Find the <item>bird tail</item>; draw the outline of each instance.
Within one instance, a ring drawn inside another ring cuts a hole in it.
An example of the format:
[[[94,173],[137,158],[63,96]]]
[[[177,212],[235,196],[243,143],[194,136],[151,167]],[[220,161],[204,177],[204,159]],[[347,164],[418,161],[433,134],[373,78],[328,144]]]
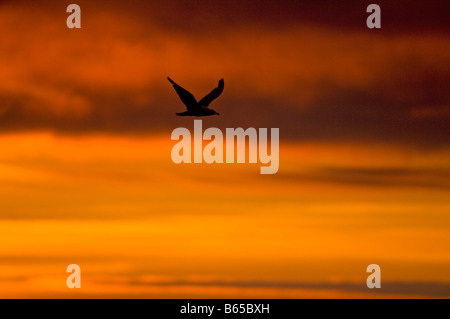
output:
[[[169,77],[167,77],[168,81],[172,83],[174,85],[176,85],[176,83]]]

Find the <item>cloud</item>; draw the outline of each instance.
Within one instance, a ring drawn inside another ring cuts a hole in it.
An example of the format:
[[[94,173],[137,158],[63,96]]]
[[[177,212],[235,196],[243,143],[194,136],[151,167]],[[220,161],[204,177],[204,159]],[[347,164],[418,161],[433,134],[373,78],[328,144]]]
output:
[[[302,294],[309,291],[310,295],[315,295],[321,292],[332,292],[339,293],[345,298],[346,294],[351,293],[358,294],[368,297],[369,292],[366,284],[346,282],[339,283],[321,282],[262,282],[214,281],[173,280],[167,281],[146,281],[145,278],[134,278],[125,283],[131,286],[168,289],[175,289],[183,286],[207,288],[207,287],[226,288],[261,290],[277,289],[283,295],[290,291],[293,295],[298,294]],[[381,298],[386,296],[402,298],[409,297],[434,297],[445,298],[450,296],[450,284],[437,282],[383,282],[383,290],[381,296],[376,291],[372,291],[372,297],[376,297]],[[111,281],[105,281],[104,284],[111,284]]]
[[[449,181],[450,175],[450,170],[429,169],[425,170],[409,169],[396,167],[388,168],[359,168],[325,167],[317,170],[313,170],[307,173],[281,174],[277,177],[284,178],[289,178],[301,181],[318,181],[341,184],[382,187],[394,187],[432,189],[439,189],[446,190],[450,189],[450,185]]]
[[[121,2],[81,3],[83,26],[79,31],[65,28],[65,6],[51,2],[36,2],[32,7],[24,2],[8,2],[0,8],[1,43],[0,57],[5,63],[0,84],[0,132],[46,130],[73,134],[98,132],[130,134],[151,134],[165,132],[185,123],[173,115],[183,107],[165,78],[168,74],[199,97],[210,91],[220,77],[225,77],[225,93],[213,104],[224,116],[207,121],[221,128],[243,126],[266,127],[280,127],[282,139],[333,141],[379,141],[426,146],[448,145],[450,134],[447,124],[449,99],[446,88],[449,78],[447,53],[450,47],[441,32],[439,18],[432,28],[423,27],[424,32],[394,32],[388,27],[378,34],[353,26],[353,19],[342,28],[334,28],[330,12],[339,12],[339,17],[352,15],[361,5],[330,2],[323,17],[314,23],[323,11],[311,2],[300,4],[293,2],[265,2],[256,11],[252,0],[241,4],[220,2],[218,6],[206,3],[169,2],[159,5],[136,1],[125,8]],[[428,9],[439,17],[435,4]],[[386,4],[397,13],[400,7]],[[407,12],[414,15],[416,3]],[[49,10],[33,10],[41,5]],[[230,17],[236,20],[234,25],[227,22]],[[386,10],[389,25],[390,10]]]
[[[381,2],[383,30],[365,29],[365,3],[361,1],[327,1],[326,6],[315,1],[129,1],[78,1],[82,9],[82,30],[66,29],[66,3],[59,1],[2,1],[0,5],[0,59],[3,63],[0,90],[0,226],[3,239],[0,243],[0,296],[74,296],[65,288],[65,267],[76,259],[83,267],[86,296],[223,296],[270,297],[329,296],[364,296],[365,266],[375,259],[384,267],[383,284],[391,296],[448,296],[449,186],[449,74],[446,2]],[[168,74],[199,97],[210,91],[220,77],[225,77],[225,93],[212,105],[223,115],[203,120],[215,127],[280,127],[281,169],[275,176],[261,176],[257,165],[174,165],[170,159],[170,130],[180,126],[192,128],[192,121],[173,115],[184,108],[166,80]],[[199,206],[198,193],[212,190]]]

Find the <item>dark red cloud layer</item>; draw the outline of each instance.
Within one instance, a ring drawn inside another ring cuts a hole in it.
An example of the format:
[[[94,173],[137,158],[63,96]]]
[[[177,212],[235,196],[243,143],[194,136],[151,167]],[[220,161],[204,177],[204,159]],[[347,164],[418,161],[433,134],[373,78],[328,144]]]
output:
[[[382,30],[369,30],[365,25],[367,1],[77,1],[82,9],[82,30],[70,30],[65,27],[65,8],[68,3],[49,1],[4,1],[0,6],[0,58],[4,67],[0,85],[0,131],[48,130],[70,133],[111,132],[127,134],[143,134],[168,131],[178,126],[189,126],[190,120],[177,118],[173,114],[184,109],[165,77],[169,74],[198,97],[209,91],[219,78],[225,77],[225,92],[213,105],[223,115],[207,119],[208,124],[220,127],[252,126],[257,127],[280,127],[282,138],[301,140],[339,140],[404,143],[420,146],[447,146],[450,139],[450,99],[447,88],[450,78],[448,8],[448,1],[379,1],[382,11]]]

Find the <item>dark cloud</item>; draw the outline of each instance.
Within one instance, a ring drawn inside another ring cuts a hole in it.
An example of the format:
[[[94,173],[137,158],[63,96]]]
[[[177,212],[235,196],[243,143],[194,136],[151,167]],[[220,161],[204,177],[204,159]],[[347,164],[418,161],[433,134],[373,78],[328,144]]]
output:
[[[396,83],[400,90],[408,90],[404,98],[396,96],[397,91],[378,89],[368,91],[324,85],[320,91],[324,94],[311,102],[304,108],[298,108],[295,103],[257,96],[238,96],[229,91],[212,105],[223,115],[204,119],[205,125],[223,128],[229,127],[279,127],[282,138],[296,140],[376,142],[404,143],[421,147],[434,147],[447,145],[450,138],[450,118],[447,113],[439,114],[441,105],[449,105],[448,97],[445,91],[436,89],[443,85],[444,79],[430,87],[425,80],[420,91],[417,84],[406,89],[406,83]],[[137,104],[127,92],[86,92],[81,94],[94,105],[86,114],[75,116],[71,113],[58,114],[43,108],[27,106],[37,102],[32,97],[3,94],[0,112],[1,131],[40,130],[50,129],[61,133],[76,134],[94,132],[104,132],[128,134],[166,133],[179,126],[192,127],[192,120],[176,117],[174,113],[183,109],[183,105],[168,85],[161,93],[153,94],[152,102],[144,106]],[[426,109],[435,107],[438,111],[437,116],[419,117],[413,116],[414,110],[421,107]]]
[[[273,28],[282,28],[300,24],[307,25],[312,25],[344,31],[350,29],[366,31],[367,6],[374,1],[349,0],[351,1],[327,0],[319,2],[312,0],[297,1],[293,0],[258,0],[208,0],[194,1],[186,0],[152,1],[138,0],[126,2],[126,6],[122,1],[108,1],[104,0],[92,5],[88,2],[78,1],[82,5],[100,7],[104,10],[111,10],[124,9],[142,18],[151,17],[166,28],[182,31],[194,31],[198,33],[211,33],[223,29],[258,26]],[[392,33],[437,32],[447,32],[449,28],[447,12],[449,7],[448,1],[438,0],[433,0],[425,2],[418,0],[406,0],[396,1],[380,0],[376,2],[382,8],[382,29]]]
[[[450,171],[443,169],[408,169],[396,167],[376,169],[378,168],[353,168],[331,167],[323,167],[325,168],[314,169],[308,172],[302,173],[285,173],[281,172],[277,177],[291,179],[297,181],[307,181],[354,185],[377,187],[416,188],[429,189],[437,189],[446,190],[450,189]]]
[[[133,286],[168,287],[192,286],[203,287],[212,287],[251,288],[268,289],[273,288],[282,290],[289,289],[321,290],[326,291],[337,291],[355,293],[368,293],[373,292],[376,297],[376,290],[369,291],[365,284],[345,282],[339,283],[318,282],[314,283],[302,282],[250,282],[228,281],[187,281],[179,280],[164,282],[147,282],[143,281],[138,278],[132,279],[126,282],[127,284]],[[450,296],[450,284],[434,282],[383,282],[383,294],[418,296],[437,297],[444,298]],[[99,281],[99,283],[106,284],[111,284],[111,281]]]
[[[2,53],[6,69],[5,78],[0,84],[0,132],[48,130],[70,134],[105,132],[128,134],[145,134],[167,132],[178,126],[190,126],[192,121],[174,116],[183,106],[164,77],[178,71],[181,83],[197,95],[210,89],[212,77],[226,77],[225,93],[212,105],[223,115],[203,120],[212,127],[279,127],[283,139],[303,140],[405,143],[422,147],[447,146],[450,139],[450,99],[447,88],[450,78],[449,66],[445,57],[447,49],[441,31],[445,29],[443,17],[448,2],[434,1],[380,2],[383,12],[383,27],[378,34],[370,33],[365,26],[365,1],[326,1],[319,4],[315,1],[170,1],[158,2],[138,1],[124,2],[120,1],[80,2],[83,12],[83,29],[71,34],[52,17],[64,7],[61,3],[36,1],[32,6],[27,2],[6,2],[2,8],[6,27],[26,12],[25,17],[34,16],[31,9],[41,5],[50,7],[49,12],[36,14],[31,24],[38,22],[32,38],[26,28],[4,35]],[[417,31],[428,35],[415,38],[409,34]],[[205,78],[204,83],[193,82],[193,72],[197,78]],[[307,29],[313,25],[323,28],[320,32]]]

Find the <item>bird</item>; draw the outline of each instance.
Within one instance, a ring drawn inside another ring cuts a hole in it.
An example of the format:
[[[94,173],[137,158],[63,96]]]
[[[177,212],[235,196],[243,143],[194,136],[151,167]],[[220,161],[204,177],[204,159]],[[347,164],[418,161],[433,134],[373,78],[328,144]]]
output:
[[[176,113],[176,115],[181,116],[196,116],[200,117],[203,116],[220,115],[219,113],[212,109],[208,107],[211,102],[215,99],[220,96],[224,88],[224,80],[220,79],[217,87],[199,101],[197,101],[193,95],[188,91],[183,88],[176,83],[169,77],[167,77],[168,81],[172,84],[176,92],[180,98],[182,102],[186,105],[187,111],[179,113]]]

